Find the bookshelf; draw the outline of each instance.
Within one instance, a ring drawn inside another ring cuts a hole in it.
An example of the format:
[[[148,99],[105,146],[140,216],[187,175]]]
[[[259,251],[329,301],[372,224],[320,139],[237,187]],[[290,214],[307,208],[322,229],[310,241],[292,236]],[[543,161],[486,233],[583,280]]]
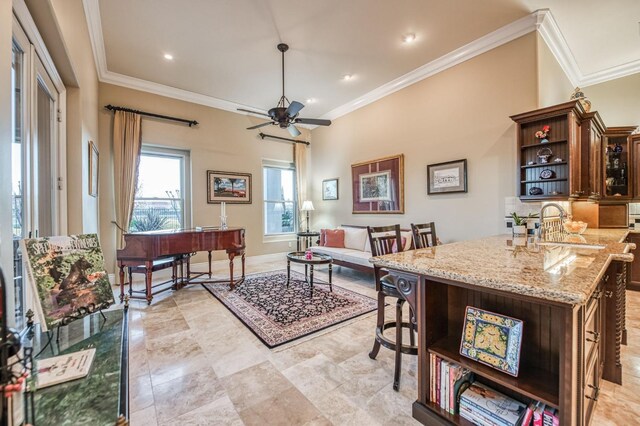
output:
[[[580,122],[585,113],[580,103],[573,101],[512,116],[511,118],[517,125],[518,164],[520,171],[518,178],[518,193],[522,201],[529,201],[567,199],[571,193],[580,191],[583,185],[581,171],[588,162],[589,154],[581,152],[580,139]],[[546,139],[539,139],[534,134],[548,124],[550,131]],[[551,169],[556,177],[552,179],[541,179],[540,174],[542,169]],[[541,161],[539,150],[543,150],[550,156],[545,164]],[[542,194],[530,193],[534,190],[541,190]]]
[[[559,408],[558,383],[558,376],[543,370],[532,368],[521,370],[518,377],[514,377],[498,371],[488,366],[460,355],[459,351],[461,336],[448,336],[439,340],[429,347],[429,352],[436,354],[443,359],[463,366],[482,378],[488,379],[490,381],[513,391],[528,398],[540,401],[555,408]]]

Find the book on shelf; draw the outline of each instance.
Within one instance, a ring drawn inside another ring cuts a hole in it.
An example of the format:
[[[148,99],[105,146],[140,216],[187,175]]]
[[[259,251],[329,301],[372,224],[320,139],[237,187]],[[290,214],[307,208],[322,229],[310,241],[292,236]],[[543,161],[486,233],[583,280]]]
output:
[[[458,404],[460,393],[469,386],[473,379],[473,373],[467,369],[456,363],[444,360],[434,354],[430,354],[430,365],[431,369],[430,380],[430,400],[444,410],[452,414],[458,414]]]
[[[472,422],[481,426],[506,426],[507,424],[500,421],[480,411],[473,407],[471,407],[465,402],[461,402],[459,408],[460,416]]]
[[[520,422],[526,411],[526,405],[495,390],[483,384],[476,381],[461,394],[460,401],[461,405],[464,404],[473,410],[482,413],[486,417],[494,419],[498,423],[505,426],[520,426]]]
[[[95,348],[89,349],[45,359],[37,360],[37,388],[39,389],[73,380],[87,376],[92,364],[96,350]]]
[[[543,414],[543,418],[542,422],[543,426],[558,426],[559,424],[558,410],[552,407],[547,406],[544,410]]]
[[[543,413],[545,408],[545,404],[538,402],[538,403],[533,413],[533,426],[543,426]]]
[[[533,413],[536,407],[536,404],[539,404],[539,402],[531,402],[527,407],[521,423],[522,426],[530,426],[533,419]]]

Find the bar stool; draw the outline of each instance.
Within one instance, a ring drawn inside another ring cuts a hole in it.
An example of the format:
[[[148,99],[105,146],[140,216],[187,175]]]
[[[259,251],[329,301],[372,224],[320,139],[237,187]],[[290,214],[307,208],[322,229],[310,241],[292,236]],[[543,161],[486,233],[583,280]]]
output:
[[[416,249],[431,247],[436,246],[438,243],[436,233],[435,222],[428,222],[430,223],[418,224],[411,224],[414,245]]]
[[[401,293],[397,289],[394,277],[382,268],[375,266],[374,271],[376,286],[378,297],[376,334],[373,348],[369,355],[370,359],[375,359],[379,351],[381,345],[395,352],[395,367],[393,389],[398,392],[401,367],[401,354],[417,355],[418,349],[415,343],[414,332],[416,328],[414,313],[410,310],[410,321],[405,323],[402,319],[402,310],[405,300]],[[395,252],[400,252],[403,248],[399,225],[382,227],[367,227],[371,248],[372,256],[379,256]],[[385,322],[385,301],[386,297],[396,298],[396,312],[395,321]],[[391,328],[395,328],[395,341],[389,339],[384,336],[384,331]],[[403,328],[408,329],[410,336],[410,345],[403,345]]]

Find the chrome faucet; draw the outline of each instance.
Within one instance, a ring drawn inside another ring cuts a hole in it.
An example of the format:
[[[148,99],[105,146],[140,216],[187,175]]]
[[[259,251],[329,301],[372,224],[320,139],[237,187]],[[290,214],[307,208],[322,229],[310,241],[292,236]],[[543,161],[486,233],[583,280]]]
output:
[[[550,207],[554,207],[558,209],[561,225],[566,214],[566,213],[562,206],[556,203],[548,203],[543,206],[540,210],[539,216],[540,222],[538,233],[539,238],[543,238],[545,232],[544,223],[545,216],[544,215],[545,210]]]

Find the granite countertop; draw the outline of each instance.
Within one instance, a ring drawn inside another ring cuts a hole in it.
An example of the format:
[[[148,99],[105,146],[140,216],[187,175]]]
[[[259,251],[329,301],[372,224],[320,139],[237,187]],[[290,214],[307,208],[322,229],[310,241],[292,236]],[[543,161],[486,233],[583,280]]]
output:
[[[378,266],[461,282],[487,288],[573,305],[583,304],[588,300],[612,260],[633,262],[633,254],[629,253],[636,245],[623,242],[630,231],[622,229],[600,230],[588,230],[581,237],[572,236],[566,237],[564,242],[550,241],[540,241],[532,237],[515,238],[510,235],[494,236],[477,240],[458,242],[425,249],[413,250],[372,258],[371,262]]]

